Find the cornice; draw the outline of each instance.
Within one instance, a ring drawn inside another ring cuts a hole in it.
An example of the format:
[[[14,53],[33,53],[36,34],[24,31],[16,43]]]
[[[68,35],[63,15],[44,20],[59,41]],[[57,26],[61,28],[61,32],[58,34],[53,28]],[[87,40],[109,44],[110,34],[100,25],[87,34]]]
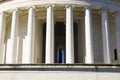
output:
[[[67,1],[63,0],[15,0],[11,1],[4,3],[0,5],[0,12],[4,11],[8,11],[12,9],[13,10],[15,8],[20,8],[18,9],[23,8],[27,8],[29,6],[34,6],[32,5],[37,6],[39,6],[40,5],[44,7],[48,4],[51,5],[64,5],[65,6],[67,4],[71,4],[77,6],[85,6],[83,7],[88,6],[94,6],[102,8],[106,8],[111,9],[116,11],[120,11],[120,4],[117,3],[116,5],[116,3],[106,2],[91,0],[65,0]]]

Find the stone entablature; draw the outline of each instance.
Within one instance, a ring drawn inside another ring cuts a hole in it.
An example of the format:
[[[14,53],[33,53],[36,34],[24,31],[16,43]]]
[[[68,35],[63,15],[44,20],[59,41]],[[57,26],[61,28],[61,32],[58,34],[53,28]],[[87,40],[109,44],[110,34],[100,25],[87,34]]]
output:
[[[89,0],[77,0],[73,1],[75,0],[71,1],[73,0],[67,0],[69,1],[65,0],[67,1],[63,0],[64,1],[59,0],[55,1],[57,0],[12,0],[14,1],[9,1],[5,3],[2,4],[1,2],[0,8],[1,8],[0,12],[3,11],[7,11],[11,10],[15,8],[22,8],[20,9],[24,8],[23,9],[28,7],[31,6],[35,5],[38,6],[44,6],[48,4],[53,4],[57,5],[60,4],[58,5],[71,4],[75,4],[77,6],[84,6],[89,5],[90,6],[94,6],[98,8],[105,8],[115,11],[120,11],[120,10],[119,6],[120,7],[119,3],[110,2],[106,2],[99,0],[101,1]]]

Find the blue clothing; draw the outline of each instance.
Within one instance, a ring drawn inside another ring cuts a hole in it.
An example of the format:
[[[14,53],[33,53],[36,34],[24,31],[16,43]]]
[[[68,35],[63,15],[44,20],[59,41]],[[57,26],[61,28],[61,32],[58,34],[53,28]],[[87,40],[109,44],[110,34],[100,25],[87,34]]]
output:
[[[59,50],[57,53],[57,63],[64,63],[65,62],[64,59],[64,51],[63,50]]]

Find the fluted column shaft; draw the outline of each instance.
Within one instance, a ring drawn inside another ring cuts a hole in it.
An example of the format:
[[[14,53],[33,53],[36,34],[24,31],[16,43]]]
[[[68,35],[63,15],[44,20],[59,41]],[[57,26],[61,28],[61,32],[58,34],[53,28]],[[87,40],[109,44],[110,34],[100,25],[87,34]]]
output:
[[[109,36],[109,32],[108,19],[108,11],[105,9],[103,9],[102,12],[102,32],[103,46],[103,53],[104,59],[104,63],[107,64],[111,63],[111,58],[110,51],[110,47]]]
[[[4,13],[2,13],[4,12],[0,13],[0,57],[1,55],[0,59],[0,63],[4,63],[4,59],[3,55],[4,55],[3,51],[4,43],[5,31],[5,18],[6,20],[5,16],[6,17]],[[2,57],[3,57],[3,58],[2,59]]]
[[[34,7],[30,7],[28,13],[28,21],[27,34],[27,42],[26,53],[24,54],[23,55],[22,63],[29,64],[30,63],[34,63],[34,45],[35,31],[35,11]]]
[[[54,63],[54,23],[53,14],[54,16],[53,10],[53,6],[52,5],[48,5],[47,8],[47,15],[46,28],[46,50],[45,63]]]
[[[74,39],[73,26],[73,14],[72,5],[67,5],[66,8],[66,63],[74,63]]]
[[[18,26],[18,11],[16,8],[14,11],[13,9],[12,16],[11,31],[10,39],[11,45],[11,49],[9,53],[9,55],[7,55],[6,62],[6,63],[13,64],[11,63],[16,63],[16,59],[17,47],[17,40]]]
[[[91,7],[87,6],[85,9],[85,40],[86,50],[85,63],[90,64],[90,63],[94,63],[93,50],[93,39],[92,26],[92,19],[91,15],[92,17],[91,12]]]

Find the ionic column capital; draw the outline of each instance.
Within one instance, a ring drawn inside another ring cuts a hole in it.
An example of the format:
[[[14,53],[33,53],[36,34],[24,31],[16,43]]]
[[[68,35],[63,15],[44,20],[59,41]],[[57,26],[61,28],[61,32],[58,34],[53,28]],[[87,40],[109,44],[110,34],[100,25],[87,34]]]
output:
[[[56,6],[53,4],[48,4],[44,7],[48,8],[50,7],[54,8]]]
[[[19,9],[18,8],[14,8],[10,10],[5,13],[11,13],[15,11],[19,11]]]
[[[106,8],[101,8],[98,12],[98,13],[102,13],[106,11],[107,12],[110,10]]]
[[[92,6],[90,5],[88,5],[83,8],[85,9],[92,9]]]
[[[28,10],[32,8],[33,9],[37,8],[35,7],[37,6],[28,6],[27,8]]]
[[[20,9],[16,8],[11,11],[18,11]]]
[[[107,8],[103,8],[102,7],[101,12],[107,11],[108,13],[109,9]]]
[[[74,8],[76,6],[72,4],[66,4],[65,7],[67,8],[71,7]]]
[[[10,12],[16,11],[20,11],[19,10],[18,8],[14,8],[13,10],[12,8]]]

